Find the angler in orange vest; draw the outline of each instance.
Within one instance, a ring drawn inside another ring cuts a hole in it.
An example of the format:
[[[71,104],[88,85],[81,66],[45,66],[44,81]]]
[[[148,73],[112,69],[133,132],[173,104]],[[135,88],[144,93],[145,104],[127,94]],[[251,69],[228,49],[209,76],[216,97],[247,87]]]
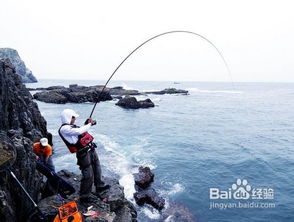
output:
[[[40,142],[34,143],[33,148],[33,150],[36,156],[37,161],[39,161],[42,163],[51,170],[54,171],[55,171],[55,168],[53,164],[52,157],[52,148],[48,143],[48,139],[46,138],[42,138],[41,137]]]
[[[87,132],[91,126],[96,125],[96,121],[91,119],[87,119],[84,125],[80,127],[75,125],[76,118],[79,116],[74,110],[69,109],[65,109],[61,114],[61,118],[62,124],[59,130],[59,134],[71,153],[76,153],[77,160],[77,164],[78,164],[82,173],[82,177],[80,189],[80,201],[85,202],[91,202],[95,200],[91,196],[93,181],[96,188],[96,196],[100,197],[99,193],[109,188],[111,186],[105,184],[102,180],[101,175],[101,169],[99,159],[95,150],[96,144],[93,142],[94,138]]]

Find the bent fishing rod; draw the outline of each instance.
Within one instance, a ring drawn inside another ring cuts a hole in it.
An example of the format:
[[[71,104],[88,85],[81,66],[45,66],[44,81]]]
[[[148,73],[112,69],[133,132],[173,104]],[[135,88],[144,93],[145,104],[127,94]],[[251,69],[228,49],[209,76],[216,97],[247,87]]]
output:
[[[231,72],[227,62],[226,61],[220,50],[208,39],[202,35],[191,31],[186,31],[180,30],[178,31],[170,31],[159,34],[152,37],[148,39],[135,48],[132,52],[128,54],[116,68],[111,75],[103,87],[99,94],[95,103],[93,107],[89,118],[91,118],[98,102],[107,85],[117,71],[126,60],[135,52],[144,45],[152,40],[161,36],[176,33],[183,33],[190,34],[194,35],[203,39],[211,45],[212,45],[214,49],[215,49],[222,59],[222,60],[224,63],[229,75],[232,82],[233,82]]]

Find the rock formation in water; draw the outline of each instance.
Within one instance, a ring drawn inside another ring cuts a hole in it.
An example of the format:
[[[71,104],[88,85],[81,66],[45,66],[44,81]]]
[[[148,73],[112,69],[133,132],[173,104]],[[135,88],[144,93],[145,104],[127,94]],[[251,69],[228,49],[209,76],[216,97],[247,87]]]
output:
[[[153,102],[149,99],[137,101],[138,100],[134,97],[129,96],[125,96],[124,98],[119,99],[119,101],[115,104],[117,105],[124,108],[128,109],[132,109],[147,108],[153,107],[155,106]]]
[[[27,68],[25,64],[20,57],[17,51],[13,49],[9,48],[0,48],[0,58],[8,58],[14,66],[15,68],[15,72],[22,77],[22,82],[27,83],[37,82],[37,80],[30,70]]]
[[[189,93],[187,92],[189,91],[180,89],[172,88],[166,88],[166,89],[159,91],[154,91],[144,92],[147,94],[156,94],[160,95],[167,94],[182,94],[186,95]]]
[[[47,88],[43,88],[29,89],[32,90],[43,90],[34,94],[34,98],[40,101],[51,103],[57,103],[61,104],[69,102],[76,103],[103,101],[112,100],[112,96],[133,95],[139,95],[140,93],[136,90],[126,90],[121,87],[107,88],[103,91],[101,95],[100,94],[102,90],[103,86],[102,85],[92,86],[86,87],[88,86],[80,86],[76,84],[72,84],[67,88],[63,86],[52,86]],[[99,95],[101,96],[98,98]]]
[[[134,174],[136,192],[134,194],[134,198],[137,204],[141,206],[145,204],[145,203],[149,204],[155,208],[159,210],[163,209],[165,205],[165,201],[164,198],[160,197],[158,193],[156,192],[154,188],[151,188],[150,185],[152,183],[154,179],[154,175],[151,171],[149,167],[141,167],[143,166],[139,167],[139,172]]]

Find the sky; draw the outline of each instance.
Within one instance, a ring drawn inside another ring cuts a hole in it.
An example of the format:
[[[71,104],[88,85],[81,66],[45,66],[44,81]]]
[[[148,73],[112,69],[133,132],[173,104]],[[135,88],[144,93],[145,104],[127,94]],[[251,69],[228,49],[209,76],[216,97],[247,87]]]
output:
[[[230,68],[233,81],[238,82],[294,82],[294,15],[293,11],[294,5],[291,1],[251,0],[244,1],[234,0],[177,1],[169,0],[150,0],[146,1],[130,0],[116,1],[82,0],[2,0],[0,11],[0,47],[7,47],[16,49],[28,67],[38,79],[95,79],[104,80],[108,78],[123,59],[136,47],[149,38],[160,33],[175,30],[185,30],[195,32],[204,36],[216,45],[224,56]],[[113,78],[117,80],[204,81],[232,81],[222,60],[215,50],[209,43],[198,37],[182,33],[177,33],[160,37],[146,44],[132,55],[121,67]]]

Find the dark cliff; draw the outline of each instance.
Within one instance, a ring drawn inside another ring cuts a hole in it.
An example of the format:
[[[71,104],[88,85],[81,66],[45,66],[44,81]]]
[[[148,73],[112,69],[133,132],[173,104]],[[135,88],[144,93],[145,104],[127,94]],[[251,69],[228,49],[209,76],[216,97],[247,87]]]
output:
[[[41,183],[41,177],[35,168],[35,163],[33,159],[32,146],[33,142],[47,135],[46,122],[39,112],[37,104],[32,100],[32,96],[22,83],[21,77],[15,73],[15,68],[8,59],[0,59],[0,146],[0,150],[6,145],[15,149],[16,153],[16,159],[11,167],[11,169],[24,186],[31,195],[36,201]],[[23,221],[28,215],[33,207],[31,203],[14,180],[9,174],[9,171],[1,167],[0,176],[0,221]]]
[[[43,185],[43,179],[41,175],[36,169],[36,165],[34,155],[32,151],[33,143],[37,141],[42,137],[48,136],[45,119],[41,115],[37,105],[33,100],[31,95],[21,81],[21,77],[15,73],[15,68],[8,59],[0,59],[0,107],[1,111],[0,116],[0,221],[14,222],[19,221],[23,222],[32,220],[31,216],[34,212],[34,206],[10,174],[10,169],[23,185],[30,195],[39,206],[46,218],[51,222],[57,213],[57,206],[61,206],[63,201],[55,202],[59,199],[54,196],[48,197],[40,201],[41,192]],[[84,205],[78,201],[79,197],[77,192],[70,196],[64,201],[77,201],[80,212],[86,212],[88,207],[92,205],[94,210],[100,213],[96,218],[85,218],[85,221],[104,221],[127,222],[136,221],[136,211],[133,205],[124,197],[123,188],[119,185],[118,180],[110,178],[103,178],[107,183],[111,185],[111,188],[101,194],[104,200],[95,197],[95,202]],[[59,175],[70,182],[74,186],[76,191],[79,190],[81,176],[64,171],[60,171]]]

